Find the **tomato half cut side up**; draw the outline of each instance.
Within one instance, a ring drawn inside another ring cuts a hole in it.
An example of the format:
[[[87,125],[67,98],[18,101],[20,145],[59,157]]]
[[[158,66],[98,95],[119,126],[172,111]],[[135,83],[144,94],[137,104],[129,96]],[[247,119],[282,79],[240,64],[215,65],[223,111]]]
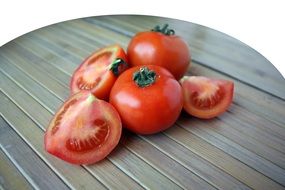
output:
[[[97,98],[101,99],[108,100],[109,94],[112,87],[118,75],[128,68],[126,55],[123,49],[118,45],[113,45],[98,50],[96,51],[84,61],[81,64],[75,71],[73,74],[70,85],[71,90],[71,94],[74,94],[80,91],[89,91],[93,93]]]
[[[201,76],[184,76],[180,81],[183,90],[184,102],[184,110],[191,115],[200,118],[204,119],[208,119],[213,118],[223,113],[227,110],[231,103],[233,99],[234,83],[231,81],[220,79],[213,79]]]
[[[112,105],[105,101],[98,99],[90,92],[79,92],[68,99],[58,111],[52,120],[45,134],[45,139],[44,139],[46,151],[55,156],[70,163],[77,164],[91,164],[99,161],[105,158],[117,145],[121,136],[122,126],[120,118],[117,112]]]

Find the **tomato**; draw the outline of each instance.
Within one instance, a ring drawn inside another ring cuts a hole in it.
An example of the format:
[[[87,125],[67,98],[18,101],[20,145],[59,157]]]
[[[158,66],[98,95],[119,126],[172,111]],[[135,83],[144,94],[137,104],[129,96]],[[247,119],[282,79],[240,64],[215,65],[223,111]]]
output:
[[[153,134],[166,129],[173,125],[177,119],[183,107],[183,100],[182,89],[179,83],[170,72],[162,67],[153,65],[146,66],[141,66],[133,67],[127,70],[119,76],[112,89],[110,95],[110,103],[115,107],[122,119],[123,126],[131,131],[140,134]]]
[[[122,127],[120,118],[117,112],[110,103],[98,99],[91,93],[82,91],[70,97],[58,111],[55,115],[46,131],[44,140],[45,146],[45,150],[55,156],[73,164],[91,164],[101,160],[107,156],[115,147],[118,143],[121,135]]]
[[[209,119],[217,116],[221,114],[227,110],[231,103],[233,98],[234,84],[233,82],[221,79],[212,79],[200,76],[190,76],[192,77],[184,76],[180,81],[183,90],[184,100],[184,108],[189,114],[199,118]]]
[[[116,45],[111,46],[100,49],[87,58],[76,70],[73,75],[70,83],[71,93],[72,94],[76,93],[80,91],[91,91],[97,98],[107,100],[109,96],[110,91],[118,75],[127,68],[126,60],[127,61],[125,52],[120,46]]]
[[[187,44],[180,36],[174,35],[174,31],[167,29],[167,24],[161,29],[157,26],[153,31],[149,31],[137,33],[131,40],[128,46],[127,53],[128,58],[129,62],[132,66],[149,65],[156,65],[161,66],[169,70],[174,76],[178,80],[185,74],[189,66],[191,61],[191,57],[189,48]]]

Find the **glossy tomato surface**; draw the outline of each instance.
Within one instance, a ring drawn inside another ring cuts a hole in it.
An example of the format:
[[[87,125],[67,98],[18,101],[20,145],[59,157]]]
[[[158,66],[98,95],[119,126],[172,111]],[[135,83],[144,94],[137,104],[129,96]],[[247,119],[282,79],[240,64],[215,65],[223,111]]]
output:
[[[118,144],[121,134],[122,127],[120,118],[117,112],[112,105],[107,102],[97,99],[91,92],[79,92],[68,99],[58,111],[55,115],[46,131],[44,140],[46,151],[55,156],[61,159],[74,164],[91,164],[101,160],[107,156],[115,147]]]
[[[127,67],[127,60],[126,55],[123,49],[118,45],[113,45],[98,50],[86,59],[76,70],[73,74],[70,85],[71,91],[71,95],[80,91],[91,91],[97,98],[101,99],[108,100],[109,94],[112,87],[119,74],[124,71]]]
[[[226,111],[232,102],[234,89],[234,83],[231,81],[220,79],[213,79],[205,77],[199,76],[193,76],[189,77],[185,76],[180,81],[183,90],[184,100],[184,108],[189,114],[199,118],[209,119],[217,116],[221,114]]]
[[[139,134],[153,134],[164,130],[172,126],[177,119],[183,107],[183,99],[181,87],[178,82],[169,71],[161,67],[153,65],[149,65],[147,66],[139,66],[131,68],[121,74],[115,83],[111,91],[110,98],[110,102],[116,109],[119,113],[123,122],[123,126],[132,131]],[[146,83],[140,83],[147,86],[139,86],[134,79],[138,76],[141,79],[149,78]],[[143,73],[137,74],[146,70],[146,67],[148,71],[144,76]],[[152,84],[147,84],[149,82]]]
[[[185,74],[187,70],[190,65],[191,59],[190,51],[188,46],[186,42],[180,37],[176,35],[166,35],[162,33],[158,32],[150,31],[145,32],[141,32],[136,34],[131,40],[128,46],[127,53],[129,62],[132,66],[149,65],[156,65],[161,66],[169,70],[174,76],[178,80]]]

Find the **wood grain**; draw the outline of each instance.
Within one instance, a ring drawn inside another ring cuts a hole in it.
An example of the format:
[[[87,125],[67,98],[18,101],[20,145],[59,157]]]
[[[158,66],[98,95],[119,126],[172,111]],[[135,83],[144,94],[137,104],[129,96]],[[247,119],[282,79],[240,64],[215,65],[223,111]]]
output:
[[[9,159],[1,149],[0,151],[0,188],[7,189],[16,190],[21,188],[24,189],[32,190],[33,189],[32,187],[15,166]]]

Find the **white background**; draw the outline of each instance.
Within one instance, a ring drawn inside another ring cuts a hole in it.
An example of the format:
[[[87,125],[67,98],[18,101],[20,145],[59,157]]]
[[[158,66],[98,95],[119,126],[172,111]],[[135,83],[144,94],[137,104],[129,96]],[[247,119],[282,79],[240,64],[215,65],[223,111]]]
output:
[[[112,1],[108,0],[99,1],[93,0],[82,0],[74,2],[66,0],[49,0],[44,2],[37,0],[28,0],[22,1],[10,0],[1,2],[0,13],[0,46],[19,36],[36,29],[51,24],[72,19],[90,16],[114,14],[139,14],[163,16],[185,20],[207,26],[228,34],[242,41],[256,50],[264,56],[285,76],[285,36],[284,22],[285,14],[285,8],[282,1],[274,0],[269,1],[245,0],[234,1],[218,0],[201,0],[197,1],[187,0],[184,1],[178,0],[173,1],[169,0],[116,0]]]

